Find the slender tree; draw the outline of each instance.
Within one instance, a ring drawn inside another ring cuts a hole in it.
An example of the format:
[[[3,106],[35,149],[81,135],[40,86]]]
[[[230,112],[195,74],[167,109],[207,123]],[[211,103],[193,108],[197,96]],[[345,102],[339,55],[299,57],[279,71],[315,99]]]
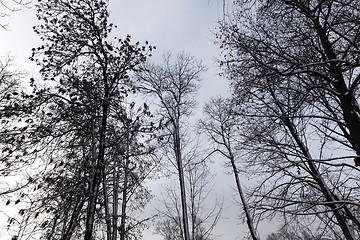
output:
[[[231,100],[216,98],[218,99],[213,99],[205,105],[204,109],[205,117],[199,121],[199,126],[207,135],[214,144],[215,142],[215,149],[212,153],[219,152],[230,161],[230,165],[235,179],[236,187],[244,212],[246,218],[246,222],[251,236],[253,240],[259,239],[259,237],[254,226],[253,218],[249,208],[245,194],[242,187],[239,174],[240,170],[237,164],[238,158],[237,153],[240,151],[236,150],[240,141],[238,133],[239,129],[237,128],[239,123],[237,118],[232,111],[232,105]]]
[[[137,75],[139,82],[139,88],[145,93],[155,96],[159,101],[159,113],[162,117],[162,121],[166,123],[166,133],[169,138],[169,144],[171,145],[174,155],[174,159],[169,159],[174,161],[177,170],[179,182],[179,187],[181,199],[182,225],[183,226],[182,233],[185,240],[190,240],[190,230],[186,199],[186,189],[184,171],[184,165],[183,150],[184,142],[182,129],[184,128],[184,119],[190,115],[195,105],[194,96],[197,92],[200,75],[205,69],[201,62],[197,61],[195,58],[185,54],[181,54],[177,56],[174,62],[171,61],[170,52],[164,56],[164,60],[162,65],[148,64],[145,71]]]

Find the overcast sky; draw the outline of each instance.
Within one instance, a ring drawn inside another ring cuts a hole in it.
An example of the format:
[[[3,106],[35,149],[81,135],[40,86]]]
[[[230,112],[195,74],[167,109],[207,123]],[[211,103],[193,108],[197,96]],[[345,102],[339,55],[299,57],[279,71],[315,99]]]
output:
[[[159,60],[164,52],[169,51],[175,54],[183,52],[188,53],[203,61],[208,66],[208,71],[202,76],[203,80],[198,98],[200,112],[202,103],[219,94],[226,95],[228,86],[227,81],[216,75],[220,72],[214,60],[219,57],[219,50],[213,43],[214,37],[213,32],[217,24],[217,20],[222,18],[223,12],[223,0],[111,0],[110,5],[111,19],[118,27],[116,33],[122,36],[130,34],[133,40],[143,42],[147,40],[151,45],[155,45],[157,49],[154,53],[154,60]],[[37,68],[28,59],[31,53],[31,49],[40,45],[38,38],[32,31],[32,26],[37,23],[33,8],[16,12],[6,19],[0,19],[9,23],[11,31],[0,30],[0,56],[9,53],[15,57],[15,62],[19,68],[24,69],[29,73],[29,78],[37,75]],[[232,176],[226,176],[223,170],[219,170],[219,174],[216,178],[216,188],[219,194],[225,194],[223,217],[215,231],[216,235],[221,235],[220,239],[228,240],[241,239],[245,236],[247,231],[245,226],[235,216],[242,209],[236,206],[232,197],[235,193],[232,187],[234,186]],[[155,240],[163,238],[152,234],[153,230],[149,229],[143,239]],[[151,212],[151,207],[157,204],[152,202],[147,211]]]

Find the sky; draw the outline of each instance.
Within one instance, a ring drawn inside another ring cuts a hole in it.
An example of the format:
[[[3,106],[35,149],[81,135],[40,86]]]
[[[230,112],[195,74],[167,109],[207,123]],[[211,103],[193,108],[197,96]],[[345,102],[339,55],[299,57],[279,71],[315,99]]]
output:
[[[153,60],[159,60],[164,52],[170,51],[174,54],[183,52],[188,53],[201,60],[206,64],[209,70],[203,76],[204,80],[200,91],[201,101],[207,101],[212,97],[227,91],[227,80],[221,79],[217,75],[219,71],[214,60],[219,57],[219,49],[213,44],[215,27],[217,26],[217,20],[222,18],[223,11],[222,0],[110,0],[110,20],[118,26],[114,34],[118,33],[120,37],[130,34],[133,40],[142,42],[149,41],[150,44],[156,46],[157,50],[153,52]],[[33,32],[32,27],[38,22],[34,14],[36,9],[32,8],[19,11],[12,13],[9,17],[1,19],[4,22],[9,24],[10,31],[0,30],[0,54],[3,55],[9,53],[15,57],[15,62],[19,68],[25,69],[30,74],[36,75],[38,70],[34,63],[27,61],[31,54],[31,49],[41,44],[37,35]],[[10,2],[10,0],[5,0],[5,2]]]
[[[223,17],[223,0],[110,0],[110,20],[118,26],[116,33],[119,37],[130,34],[133,40],[143,42],[148,41],[152,45],[156,46],[157,50],[153,52],[154,61],[160,60],[163,53],[170,51],[174,54],[183,52],[191,54],[197,59],[201,59],[208,69],[202,76],[202,86],[199,91],[198,98],[199,105],[196,112],[201,114],[201,107],[203,103],[218,95],[228,95],[228,84],[226,80],[218,76],[219,70],[215,61],[220,57],[220,51],[214,43],[214,32],[217,25],[217,21]],[[7,54],[14,56],[16,66],[27,71],[29,77],[36,77],[38,68],[28,60],[31,54],[31,49],[40,45],[38,38],[33,32],[31,27],[37,24],[34,7],[12,13],[9,17],[1,19],[9,24],[10,31],[0,30],[0,56]],[[245,226],[236,216],[242,209],[236,205],[234,198],[236,194],[234,189],[235,185],[232,176],[226,175],[221,163],[215,164],[212,169],[220,169],[215,179],[215,190],[218,195],[224,194],[224,208],[221,220],[214,232],[221,239],[228,240],[241,239],[248,233]],[[153,234],[153,229],[151,228],[144,233],[144,239],[153,240],[161,240],[160,236]],[[145,212],[151,214],[156,203],[156,199],[149,205]],[[159,183],[150,183],[154,193],[159,193]]]

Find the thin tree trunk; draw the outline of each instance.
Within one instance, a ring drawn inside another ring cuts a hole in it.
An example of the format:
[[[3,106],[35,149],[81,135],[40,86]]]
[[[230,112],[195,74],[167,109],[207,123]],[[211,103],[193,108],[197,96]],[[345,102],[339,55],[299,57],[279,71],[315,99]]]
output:
[[[231,157],[231,159],[230,159],[233,170],[235,180],[238,192],[242,203],[246,218],[246,220],[251,236],[253,240],[258,240],[261,239],[257,236],[256,231],[253,224],[253,220],[249,210],[248,207],[245,197],[243,193],[238,174],[238,171],[234,161],[234,159],[232,155],[230,155]]]
[[[188,170],[189,178],[188,182],[190,191],[190,197],[189,195],[191,206],[190,210],[191,218],[191,240],[195,240],[196,219],[195,208],[195,192],[192,171],[194,170],[190,169]]]
[[[74,231],[75,228],[78,221],[78,218],[85,201],[79,197],[78,198],[74,207],[72,215],[66,231],[63,233],[62,240],[70,240]]]
[[[244,195],[242,189],[239,176],[238,175],[238,170],[236,165],[234,156],[231,149],[230,143],[226,140],[224,136],[222,136],[229,155],[228,157],[231,163],[236,184],[240,199],[242,203],[244,212],[246,217],[246,221],[252,238],[254,240],[259,240],[261,239],[257,236],[256,231],[253,224],[253,220],[251,215]]]
[[[184,233],[184,240],[190,240],[189,228],[187,211],[186,196],[186,191],[185,186],[184,175],[182,159],[181,153],[180,134],[179,123],[179,119],[176,119],[175,127],[174,142],[174,148],[178,170],[180,189],[181,196],[182,210],[182,217]]]
[[[92,240],[93,236],[93,228],[95,217],[96,204],[98,195],[100,182],[103,175],[105,164],[104,158],[105,152],[105,139],[107,123],[109,107],[109,101],[108,103],[109,95],[109,88],[106,75],[106,67],[104,67],[104,96],[102,108],[102,115],[100,131],[99,153],[97,157],[97,162],[95,167],[95,171],[89,185],[89,194],[90,194],[88,202],[84,240]]]
[[[102,179],[103,179],[103,184],[102,182],[103,188],[104,205],[105,213],[106,230],[107,228],[106,232],[107,240],[111,240],[112,232],[111,224],[111,220],[109,208],[109,203],[108,190],[106,180],[106,178],[105,173]]]
[[[122,203],[121,214],[120,233],[120,240],[125,240],[126,232],[126,212],[127,200],[127,196],[128,174],[128,169],[127,171],[128,166],[127,159],[124,173],[125,171],[124,178],[124,182],[122,194]]]
[[[355,239],[351,230],[346,220],[342,215],[340,207],[335,204],[336,200],[332,197],[334,196],[326,184],[324,180],[318,171],[315,165],[309,152],[299,137],[292,123],[289,118],[283,116],[283,121],[293,137],[300,149],[302,153],[307,160],[306,161],[310,169],[312,177],[317,183],[326,200],[330,203],[326,205],[331,208],[340,227],[344,235],[347,240],[353,240]]]
[[[53,221],[52,228],[51,232],[48,234],[47,239],[49,239],[53,238],[53,236],[55,232],[57,224],[57,222],[59,219],[60,214],[57,214],[54,219]],[[64,222],[62,230],[62,235],[63,235],[65,227],[66,226]]]
[[[124,159],[125,157],[124,175],[124,179],[122,195],[122,202],[121,217],[120,230],[121,228],[120,236],[120,240],[125,240],[126,232],[126,216],[127,198],[129,170],[129,160],[130,162],[129,155],[129,140],[130,142],[129,135],[129,130],[127,127],[126,131],[127,147],[126,149]]]
[[[334,214],[339,226],[341,229],[344,235],[347,240],[354,240],[354,237],[350,228],[347,223],[346,219],[342,216],[340,208],[335,204],[336,200],[333,198],[333,194],[328,187],[320,173],[318,171],[313,161],[312,160],[313,158],[301,139],[300,139],[295,127],[289,117],[287,117],[286,112],[281,105],[277,100],[276,95],[270,85],[269,87],[270,93],[281,113],[281,119],[284,124],[287,128],[289,130],[290,134],[295,141],[297,145],[300,149],[302,154],[305,158],[309,168],[311,172],[310,173],[312,177],[317,183],[319,187],[325,198],[329,203],[327,206],[330,207]]]
[[[113,179],[114,177],[113,183],[114,187],[113,200],[113,233],[112,240],[116,240],[118,232],[117,233],[118,223],[118,213],[119,195],[119,190],[118,192],[119,184],[119,179],[120,175],[119,173],[118,162],[115,162],[114,160]]]

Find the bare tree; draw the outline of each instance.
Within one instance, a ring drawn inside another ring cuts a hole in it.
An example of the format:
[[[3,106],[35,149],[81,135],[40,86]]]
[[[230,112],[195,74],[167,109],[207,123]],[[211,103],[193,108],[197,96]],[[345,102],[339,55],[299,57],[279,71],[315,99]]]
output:
[[[229,78],[236,80],[242,74],[247,74],[251,78],[258,78],[260,83],[269,80],[274,82],[285,78],[290,87],[299,91],[292,99],[298,101],[298,107],[311,103],[318,103],[317,107],[319,112],[314,117],[319,119],[330,118],[338,126],[333,137],[345,138],[357,155],[357,139],[359,126],[357,95],[359,80],[357,55],[359,54],[358,44],[359,32],[359,7],[351,1],[326,1],[322,2],[312,1],[266,1],[260,4],[256,1],[236,1],[234,18],[229,17],[222,25],[218,37],[222,39],[221,46],[227,51],[232,53],[227,55],[222,63],[226,67]],[[248,84],[240,87],[241,81],[236,81],[235,90],[247,88]],[[257,14],[253,15],[254,10]]]
[[[145,71],[137,76],[139,80],[140,84],[139,88],[145,93],[156,96],[159,101],[160,112],[159,113],[166,124],[166,133],[169,137],[169,144],[172,146],[175,159],[169,159],[174,161],[177,171],[179,180],[181,200],[183,234],[185,240],[189,240],[190,236],[188,219],[186,189],[185,184],[183,151],[184,139],[182,139],[182,130],[185,124],[184,119],[190,115],[195,105],[194,96],[197,92],[200,73],[205,70],[205,67],[193,57],[185,54],[181,54],[177,56],[174,62],[171,62],[170,54],[164,55],[164,61],[162,65],[148,64]]]
[[[215,143],[215,150],[209,154],[219,152],[230,161],[230,165],[235,179],[236,187],[244,212],[246,218],[246,222],[251,236],[253,240],[259,239],[259,237],[254,226],[254,224],[243,189],[242,188],[239,175],[239,169],[237,165],[237,154],[239,151],[235,149],[238,148],[239,135],[237,134],[239,129],[237,127],[238,123],[237,117],[233,113],[231,100],[222,99],[221,97],[216,99],[213,99],[205,105],[204,109],[205,117],[199,121],[199,126],[208,136],[213,143]]]
[[[235,1],[234,14],[220,23],[219,42],[226,55],[221,63],[226,76],[233,81],[234,100],[237,105],[236,113],[247,120],[240,121],[246,139],[243,143],[253,166],[258,166],[257,170],[266,176],[254,193],[260,200],[255,202],[263,213],[277,210],[291,214],[296,220],[304,215],[299,212],[306,212],[308,216],[313,215],[326,226],[335,222],[340,231],[327,227],[327,231],[346,239],[356,239],[356,231],[352,229],[360,227],[356,212],[358,207],[355,201],[357,194],[355,176],[358,171],[347,162],[353,156],[357,165],[359,126],[359,110],[357,101],[359,80],[358,70],[359,64],[357,59],[359,48],[357,43],[359,36],[359,6],[352,1],[289,1],[285,0],[273,1],[240,1]],[[342,149],[346,154],[335,153],[333,149]],[[262,192],[266,185],[269,189]],[[355,154],[348,154],[351,150]]]

